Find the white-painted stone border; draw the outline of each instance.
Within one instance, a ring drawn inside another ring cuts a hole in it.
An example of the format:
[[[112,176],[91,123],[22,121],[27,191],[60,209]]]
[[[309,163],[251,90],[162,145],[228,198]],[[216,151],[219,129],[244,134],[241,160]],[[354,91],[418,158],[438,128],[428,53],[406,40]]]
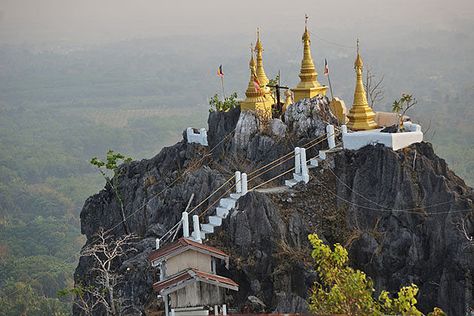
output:
[[[343,135],[343,145],[344,149],[357,150],[367,145],[372,145],[381,144],[394,150],[404,148],[414,143],[418,143],[423,141],[423,133],[420,125],[409,122],[405,122],[404,125],[406,132],[396,133],[382,133],[380,128],[378,129],[367,131],[347,132],[347,128],[344,124],[342,127]]]
[[[199,133],[195,133],[193,128],[189,127],[186,129],[187,141],[189,143],[198,143],[204,146],[208,146],[207,134],[207,130],[204,128],[199,129]]]

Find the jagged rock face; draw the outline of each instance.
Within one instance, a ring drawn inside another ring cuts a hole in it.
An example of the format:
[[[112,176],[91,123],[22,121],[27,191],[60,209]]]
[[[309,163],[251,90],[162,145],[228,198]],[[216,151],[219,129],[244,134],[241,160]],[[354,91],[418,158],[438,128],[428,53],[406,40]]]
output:
[[[467,313],[466,307],[474,305],[473,294],[474,251],[456,225],[464,218],[470,224],[470,233],[473,234],[474,209],[472,189],[467,187],[463,181],[447,168],[445,161],[437,157],[428,143],[415,144],[404,150],[394,152],[384,147],[366,147],[356,152],[343,152],[335,157],[335,172],[338,177],[336,189],[340,197],[354,204],[349,207],[347,219],[350,229],[361,233],[352,245],[350,253],[356,266],[374,277],[378,289],[388,289],[393,291],[403,285],[413,283],[420,287],[419,306],[425,311],[436,305],[441,307],[450,315],[463,315]],[[339,199],[339,205],[348,204]]]
[[[262,311],[306,312],[309,289],[316,279],[307,235],[314,231],[329,243],[339,242],[349,248],[352,263],[373,278],[378,289],[385,288],[393,291],[401,285],[416,283],[420,288],[419,305],[426,311],[438,305],[451,315],[464,315],[473,302],[472,274],[474,270],[473,248],[456,228],[456,221],[465,217],[468,233],[474,235],[474,212],[456,212],[472,208],[473,192],[448,169],[444,161],[436,156],[429,144],[421,143],[396,152],[384,147],[369,146],[357,151],[341,151],[331,155],[321,168],[311,170],[309,184],[295,186],[291,191],[275,194],[252,192],[239,199],[236,208],[208,242],[220,247],[231,255],[230,271],[220,266],[217,272],[231,277],[240,284],[240,292],[232,294],[232,305],[238,308],[258,305]],[[209,148],[218,145],[212,155],[205,157],[206,148],[184,142],[165,148],[154,158],[123,166],[120,178],[120,191],[124,200],[128,226],[139,238],[135,246],[137,250],[116,264],[124,280],[117,289],[121,303],[133,307],[122,310],[123,314],[136,315],[156,305],[157,300],[151,286],[156,277],[145,258],[154,246],[154,239],[161,236],[178,221],[192,193],[196,195],[192,205],[196,205],[232,175],[235,170],[250,171],[285,154],[326,128],[313,112],[291,110],[285,116],[286,136],[282,138],[273,134],[256,133],[249,137],[246,146],[236,149],[234,133],[239,117],[239,110],[224,113],[216,112],[209,115]],[[111,229],[116,236],[124,235],[119,208],[110,187],[87,199],[81,214],[81,228],[89,244],[100,227]],[[90,259],[82,257],[76,270],[75,281],[93,285],[92,263]],[[268,173],[272,176],[293,166],[290,161]],[[195,212],[201,212],[215,199],[211,199]],[[420,208],[410,212],[399,212],[393,210]],[[324,107],[313,107],[324,116]],[[311,113],[311,120],[307,120],[303,113]],[[261,301],[263,305],[256,303],[252,296]],[[316,153],[309,150],[308,159]],[[425,208],[436,203],[444,203],[437,206]],[[262,175],[260,181],[270,176]]]
[[[295,133],[299,137],[307,136],[312,137],[322,135],[326,133],[325,128],[327,124],[337,125],[337,119],[330,110],[329,105],[329,99],[326,97],[317,97],[310,99],[303,99],[289,106],[286,111],[284,117],[284,121],[288,126],[290,131]]]

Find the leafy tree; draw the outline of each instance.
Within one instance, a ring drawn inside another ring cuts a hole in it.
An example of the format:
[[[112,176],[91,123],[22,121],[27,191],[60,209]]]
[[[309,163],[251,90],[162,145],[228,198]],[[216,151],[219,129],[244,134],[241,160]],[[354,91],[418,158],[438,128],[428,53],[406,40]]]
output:
[[[99,171],[106,181],[111,187],[116,197],[120,207],[123,226],[126,234],[129,234],[129,229],[127,224],[126,219],[123,200],[122,199],[118,188],[119,182],[119,178],[123,169],[119,169],[119,163],[128,163],[132,161],[132,158],[125,156],[112,150],[109,150],[106,155],[106,161],[103,161],[95,157],[91,159],[90,163],[98,168]],[[108,171],[112,171],[114,175],[110,176]]]
[[[270,86],[274,86],[278,84],[279,84],[280,80],[280,73],[279,73],[274,77],[276,78],[270,79],[269,78],[269,82],[268,85]],[[273,87],[272,89],[274,89]]]
[[[0,316],[41,316],[45,315],[58,316],[70,315],[68,304],[65,303],[56,298],[49,298],[39,295],[28,283],[20,282],[7,282],[6,286],[2,289],[0,299]]]
[[[229,96],[230,97],[225,97],[223,102],[220,100],[218,94],[215,94],[209,101],[209,103],[210,107],[209,112],[219,111],[220,112],[226,112],[234,108],[238,107],[237,95],[236,91]]]
[[[392,111],[398,114],[399,118],[398,130],[403,130],[403,117],[407,112],[410,109],[417,104],[417,100],[412,95],[408,94],[402,94],[401,98],[394,101],[392,105]]]
[[[318,274],[320,281],[315,283],[310,298],[309,307],[312,312],[320,314],[371,315],[383,315],[387,314],[408,315],[423,315],[415,306],[417,302],[416,297],[419,288],[413,284],[409,286],[402,287],[399,291],[396,298],[392,298],[387,291],[382,291],[377,300],[373,296],[375,291],[372,280],[366,276],[364,272],[352,268],[347,265],[348,259],[348,253],[346,249],[339,244],[335,244],[333,251],[328,245],[324,245],[322,241],[317,234],[310,234],[308,237],[313,247],[311,255],[315,261],[317,266],[316,270]],[[428,315],[435,316],[446,315],[438,308]]]

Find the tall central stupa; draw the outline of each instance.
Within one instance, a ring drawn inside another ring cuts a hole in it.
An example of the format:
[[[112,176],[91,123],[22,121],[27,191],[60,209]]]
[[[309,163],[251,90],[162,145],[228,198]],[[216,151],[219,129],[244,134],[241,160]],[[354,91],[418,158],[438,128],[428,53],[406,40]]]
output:
[[[296,87],[291,90],[294,92],[294,101],[296,102],[302,99],[307,98],[312,98],[318,95],[325,95],[327,90],[327,86],[322,86],[317,80],[318,73],[317,73],[311,54],[311,41],[309,32],[307,26],[307,21],[308,17],[306,15],[305,22],[305,30],[302,37],[303,45],[303,56],[299,78],[300,76],[300,81]]]

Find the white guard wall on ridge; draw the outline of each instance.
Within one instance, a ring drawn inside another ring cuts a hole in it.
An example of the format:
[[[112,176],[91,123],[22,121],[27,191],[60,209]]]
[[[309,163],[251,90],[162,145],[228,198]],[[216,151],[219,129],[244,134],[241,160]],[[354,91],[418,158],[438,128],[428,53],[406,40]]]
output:
[[[382,144],[394,150],[394,151],[408,146],[414,143],[418,143],[423,141],[423,135],[420,125],[409,122],[405,122],[404,127],[407,132],[397,133],[382,133],[380,129],[365,131],[352,132],[348,133],[343,133],[343,143],[344,149],[357,150],[367,145],[371,145]]]
[[[207,130],[205,128],[201,128],[198,133],[195,133],[193,128],[189,127],[186,129],[187,141],[189,143],[198,143],[204,146],[208,146],[207,134]]]

